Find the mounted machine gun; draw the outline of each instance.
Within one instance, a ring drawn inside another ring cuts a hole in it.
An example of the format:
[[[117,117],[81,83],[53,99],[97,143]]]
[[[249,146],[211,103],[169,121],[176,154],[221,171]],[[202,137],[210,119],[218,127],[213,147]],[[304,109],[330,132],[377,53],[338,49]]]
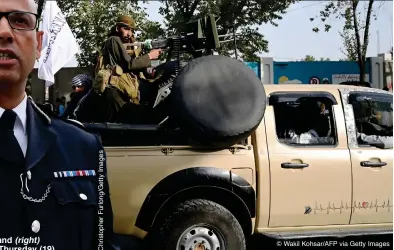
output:
[[[160,49],[167,50],[167,56],[166,60],[167,62],[174,58],[178,63],[176,73],[178,74],[181,68],[180,61],[180,56],[183,52],[191,55],[195,58],[207,55],[212,55],[214,51],[220,47],[220,43],[214,15],[211,14],[203,18],[190,22],[186,25],[187,31],[183,34],[179,36],[149,40],[142,42],[128,43],[124,44],[127,51],[135,50],[136,46],[138,50],[144,51],[148,51],[152,49]]]

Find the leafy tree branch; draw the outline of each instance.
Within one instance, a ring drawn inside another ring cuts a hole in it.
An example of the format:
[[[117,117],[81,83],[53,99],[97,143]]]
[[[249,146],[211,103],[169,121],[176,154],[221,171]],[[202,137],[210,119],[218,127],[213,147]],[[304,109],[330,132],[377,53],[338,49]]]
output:
[[[257,27],[265,23],[270,23],[276,26],[275,20],[280,20],[290,4],[295,2],[295,0],[206,0],[160,0],[164,4],[160,9],[160,13],[164,17],[168,35],[173,35],[180,34],[186,31],[186,23],[205,16],[208,14],[213,14],[217,16],[217,26],[219,35],[228,35],[231,37],[234,27],[237,34],[237,52],[240,52],[242,59],[247,60],[258,60],[258,54],[262,52],[268,52],[268,44],[263,35],[259,32]],[[222,43],[219,53],[231,56],[235,53],[234,43]]]
[[[343,1],[332,1],[328,3],[318,16],[309,19],[313,22],[320,19],[324,24],[324,31],[329,32],[332,26],[326,22],[331,17],[338,19],[344,19],[345,21],[342,32],[340,34],[343,40],[345,49],[344,53],[347,59],[357,61],[359,66],[360,76],[360,81],[364,81],[365,73],[366,55],[369,42],[369,32],[371,21],[376,20],[376,14],[373,13],[374,0],[363,1],[357,0],[347,0]],[[363,11],[360,2],[366,3],[366,7]],[[320,31],[319,27],[315,26],[312,31],[316,32]]]

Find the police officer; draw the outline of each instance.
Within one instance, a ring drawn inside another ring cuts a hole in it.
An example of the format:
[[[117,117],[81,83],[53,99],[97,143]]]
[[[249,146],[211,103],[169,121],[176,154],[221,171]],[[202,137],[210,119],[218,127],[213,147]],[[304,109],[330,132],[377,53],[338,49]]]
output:
[[[37,32],[37,10],[33,0],[0,0],[0,195],[1,199],[0,214],[1,227],[0,232],[1,246],[13,247],[17,246],[22,247],[26,245],[35,249],[78,250],[102,249],[109,250],[118,249],[113,242],[113,220],[106,173],[105,154],[98,138],[84,131],[75,124],[68,123],[56,118],[51,118],[44,114],[25,93],[25,87],[28,76],[40,54],[42,47],[43,32]]]

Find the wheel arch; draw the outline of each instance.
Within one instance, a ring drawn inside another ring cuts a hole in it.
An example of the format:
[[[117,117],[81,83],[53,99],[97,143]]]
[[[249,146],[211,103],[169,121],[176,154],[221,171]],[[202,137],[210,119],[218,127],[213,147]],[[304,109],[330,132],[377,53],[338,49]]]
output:
[[[211,167],[194,167],[175,172],[162,180],[152,189],[146,198],[137,217],[136,226],[145,231],[149,231],[156,221],[160,221],[165,214],[177,203],[190,199],[206,199],[217,203],[228,209],[237,219],[243,228],[245,235],[252,234],[252,223],[251,218],[254,218],[256,213],[256,199],[255,191],[251,185],[241,177],[227,170]]]

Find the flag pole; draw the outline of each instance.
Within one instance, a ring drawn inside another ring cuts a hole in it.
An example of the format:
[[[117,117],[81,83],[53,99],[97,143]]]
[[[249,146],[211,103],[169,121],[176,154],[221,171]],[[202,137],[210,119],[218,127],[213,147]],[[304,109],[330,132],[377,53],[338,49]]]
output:
[[[37,32],[40,28],[40,26],[42,18],[43,10],[45,6],[46,2],[46,0],[37,0],[37,13],[39,17],[37,27]],[[49,87],[44,86],[44,103],[48,101],[49,101]],[[37,74],[38,76],[38,72],[39,68],[37,68]],[[30,80],[31,78],[31,73],[30,75]]]
[[[66,18],[59,7],[56,1],[52,0],[45,3],[45,8],[43,8],[40,30],[45,32],[42,56],[39,61],[38,78],[44,80],[45,80],[46,98],[47,100],[52,98],[52,92],[53,88],[49,88],[55,84],[56,75],[72,58],[74,56],[80,52],[80,47],[70,27],[67,23]]]

